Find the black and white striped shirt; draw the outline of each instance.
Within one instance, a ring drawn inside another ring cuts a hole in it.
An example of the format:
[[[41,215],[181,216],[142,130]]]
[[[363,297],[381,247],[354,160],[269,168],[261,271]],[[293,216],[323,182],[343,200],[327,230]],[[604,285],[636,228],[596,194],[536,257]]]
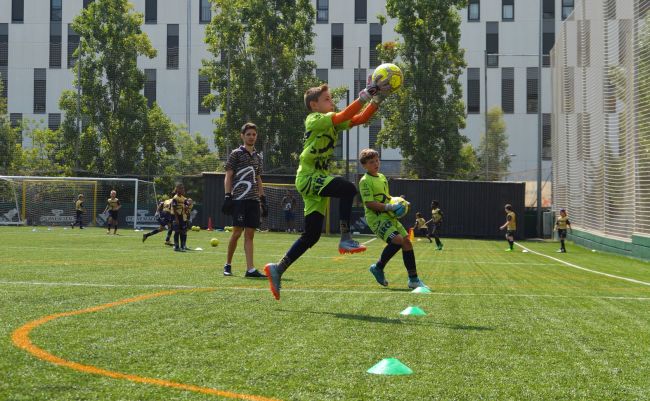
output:
[[[257,183],[257,177],[261,176],[262,172],[262,158],[255,149],[250,154],[243,145],[232,151],[228,158],[225,166],[226,170],[233,170],[232,194],[234,200],[244,200],[246,199],[259,200],[259,191]]]

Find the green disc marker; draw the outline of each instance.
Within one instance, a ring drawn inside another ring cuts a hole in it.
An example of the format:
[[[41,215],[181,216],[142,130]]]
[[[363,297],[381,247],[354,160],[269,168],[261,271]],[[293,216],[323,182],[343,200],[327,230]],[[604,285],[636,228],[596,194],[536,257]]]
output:
[[[411,369],[395,358],[388,358],[382,360],[372,367],[366,371],[368,373],[382,375],[408,375],[414,373]]]
[[[429,288],[425,287],[418,287],[413,290],[412,293],[431,293],[431,290]]]
[[[410,306],[403,311],[399,314],[406,316],[412,315],[413,316],[425,316],[426,314],[422,309],[416,306]]]

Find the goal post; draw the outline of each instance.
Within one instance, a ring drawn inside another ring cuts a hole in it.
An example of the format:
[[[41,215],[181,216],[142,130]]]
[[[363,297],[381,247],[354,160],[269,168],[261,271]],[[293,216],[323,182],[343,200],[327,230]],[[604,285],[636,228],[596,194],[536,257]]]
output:
[[[104,212],[111,190],[115,190],[121,203],[118,221],[120,227],[131,226],[135,229],[141,227],[152,227],[158,225],[154,215],[157,202],[155,183],[131,178],[58,177],[18,176],[0,176],[0,183],[4,182],[11,183],[17,194],[17,200],[19,215],[22,222],[29,225],[71,225],[75,220],[75,202],[80,194],[84,196],[84,206],[85,212],[83,218],[84,225],[104,226],[107,221],[107,213]]]
[[[16,185],[13,181],[0,177],[0,225],[24,225],[24,220],[22,218],[19,200],[19,194],[16,189]]]

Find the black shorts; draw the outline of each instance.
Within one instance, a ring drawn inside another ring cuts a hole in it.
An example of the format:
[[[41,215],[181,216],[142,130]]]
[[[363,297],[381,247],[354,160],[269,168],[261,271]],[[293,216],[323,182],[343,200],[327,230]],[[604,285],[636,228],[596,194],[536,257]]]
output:
[[[114,220],[115,223],[117,223],[118,219],[118,211],[116,210],[110,210],[109,213],[109,217]]]
[[[284,210],[284,215],[285,221],[290,221],[294,220],[294,215],[292,211],[290,210]]]
[[[506,236],[512,236],[514,238],[516,230],[506,230]]]
[[[566,239],[567,234],[567,230],[565,229],[559,229],[557,230],[558,234],[558,237],[561,239]]]
[[[233,226],[237,227],[252,228],[258,228],[260,225],[260,205],[259,201],[250,199],[238,200],[233,201]]]
[[[428,234],[428,228],[419,228],[420,229],[417,229],[419,237],[420,236],[427,236]]]
[[[442,223],[431,223],[431,235],[436,236],[440,234],[441,228]]]

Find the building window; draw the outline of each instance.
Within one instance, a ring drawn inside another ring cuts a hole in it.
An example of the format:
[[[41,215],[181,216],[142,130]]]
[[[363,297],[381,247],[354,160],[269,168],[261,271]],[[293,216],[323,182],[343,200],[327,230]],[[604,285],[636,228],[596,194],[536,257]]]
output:
[[[343,68],[344,56],[344,46],[343,48],[344,38],[343,33],[344,29],[342,23],[332,23],[331,26],[331,69],[339,68]]]
[[[505,114],[513,114],[515,105],[514,98],[514,68],[510,67],[502,68],[501,101],[501,105],[502,109]]]
[[[144,95],[147,100],[147,104],[150,109],[153,105],[156,100],[156,69],[144,69],[145,76]]]
[[[567,114],[574,113],[575,83],[575,76],[574,67],[568,66],[563,68],[563,75],[562,80],[563,84],[562,93],[562,111]],[[604,99],[605,101],[608,99]]]
[[[317,23],[328,23],[329,21],[329,0],[317,0]]]
[[[208,23],[211,21],[211,4],[209,0],[200,0],[200,10],[199,23],[203,24]]]
[[[355,23],[366,23],[367,21],[367,0],[355,0]]]
[[[356,68],[354,70],[353,83],[354,81],[353,89],[353,93],[355,97],[366,85],[367,75],[367,70],[364,68],[360,69]]]
[[[381,24],[377,23],[371,23],[370,26],[369,51],[369,67],[373,68],[379,65],[377,46],[382,43],[382,29]]]
[[[628,59],[633,56],[634,51],[632,48],[633,44],[631,39],[631,35],[634,29],[631,20],[627,19],[620,19],[618,22],[618,56],[619,64],[624,65],[626,64]]]
[[[179,69],[179,24],[167,24],[167,69]]]
[[[19,136],[18,141],[19,144],[22,144],[22,113],[11,113],[10,116],[10,125],[12,129],[17,129],[17,132]]]
[[[562,0],[562,20],[564,20],[570,16],[574,9],[574,0]]]
[[[62,0],[50,0],[50,21],[53,22],[61,22],[62,20]]]
[[[156,24],[157,22],[157,0],[146,0],[145,5],[145,24]]]
[[[577,67],[590,67],[590,42],[591,44],[590,35],[590,20],[577,20]],[[619,29],[619,34],[621,32]],[[619,47],[620,50],[620,44]]]
[[[328,69],[316,69],[316,70],[315,74],[319,81],[323,83],[327,83],[328,81]]]
[[[552,128],[551,119],[551,114],[544,113],[542,116],[542,160],[551,160],[552,156],[551,139],[551,126]]]
[[[4,66],[8,66],[8,23],[0,23],[0,67]]]
[[[83,8],[85,9],[95,0],[83,0]]]
[[[543,53],[542,59],[543,67],[550,67],[550,52],[554,45],[555,41],[555,20],[544,20],[543,23],[542,48],[543,50],[542,55]]]
[[[369,148],[375,149],[379,153],[381,158],[381,147],[377,148],[377,143],[378,135],[382,127],[381,119],[375,118],[370,122],[369,131]]]
[[[208,77],[204,75],[199,74],[198,89],[198,114],[209,114],[210,112],[209,107],[205,107],[203,104],[204,97],[210,94],[210,85]]]
[[[46,110],[46,68],[35,68],[34,71],[33,96],[33,114],[44,114]]]
[[[527,102],[526,107],[527,113],[537,113],[538,109],[538,99],[539,101],[538,92],[539,85],[538,78],[539,74],[538,67],[527,67],[527,92],[526,98]]]
[[[467,114],[480,113],[480,68],[467,68]]]
[[[49,57],[49,68],[61,68],[62,58],[62,26],[61,22],[51,22],[50,25]]]
[[[546,19],[555,19],[555,0],[543,0],[543,18]]]
[[[68,33],[67,56],[67,68],[73,68],[77,58],[74,57],[74,53],[78,47],[80,42],[80,38],[78,34],[72,29],[71,24],[68,24]]]
[[[12,0],[12,23],[23,23],[24,21],[24,0]]]
[[[0,65],[0,80],[2,83],[2,90],[0,93],[0,97],[5,98],[5,100],[8,96],[8,66],[4,66]]]
[[[486,22],[486,42],[487,64],[488,67],[498,67],[499,63],[498,57],[499,49],[499,39],[498,28],[499,30],[498,22]]]
[[[480,19],[480,0],[469,0],[468,9],[468,21],[479,21]]]
[[[49,113],[48,116],[48,128],[53,131],[55,131],[59,129],[61,122],[61,114],[59,113]]]
[[[606,20],[615,20],[616,18],[616,0],[606,0],[605,5],[605,9],[604,11]]]
[[[505,21],[514,21],[514,0],[502,0],[502,20]]]

